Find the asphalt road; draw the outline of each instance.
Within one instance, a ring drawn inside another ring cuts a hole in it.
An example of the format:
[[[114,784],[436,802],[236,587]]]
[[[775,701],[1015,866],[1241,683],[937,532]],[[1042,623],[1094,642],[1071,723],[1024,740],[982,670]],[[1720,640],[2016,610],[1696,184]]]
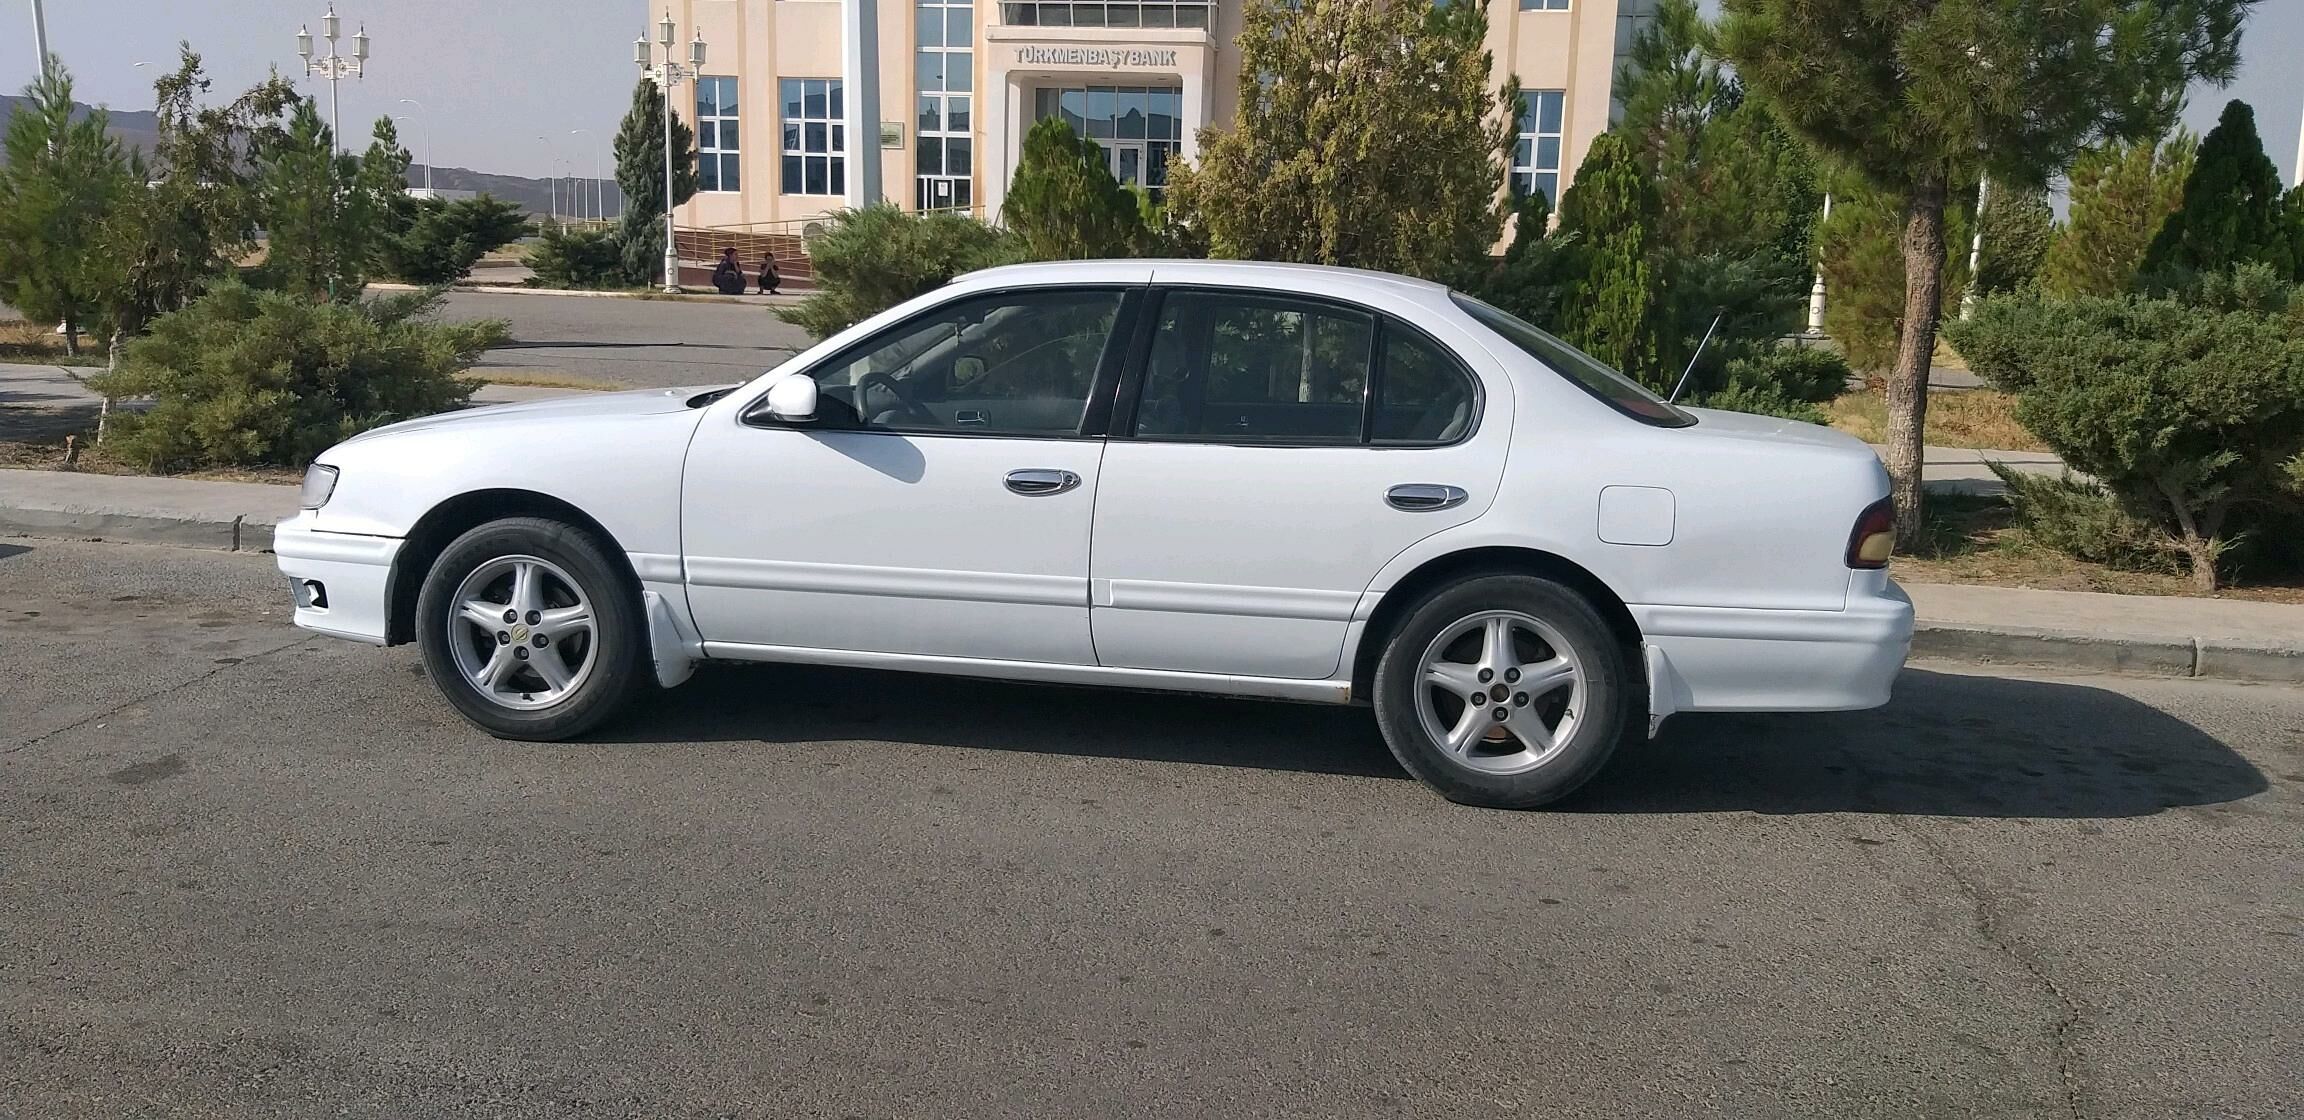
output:
[[[461,292],[449,293],[443,315],[456,318],[495,318],[509,321],[513,341],[485,355],[478,372],[547,375],[640,388],[725,383],[753,378],[810,344],[807,333],[777,318],[769,307],[753,304]]]
[[[460,724],[422,681],[414,656],[305,637],[284,626],[285,592],[265,557],[42,541],[0,542],[0,1116],[1040,1117],[1361,1116],[2274,1117],[2304,1113],[2304,693],[2198,682],[2035,678],[1915,668],[1883,712],[1811,717],[1682,717],[1561,812],[1511,814],[1450,806],[1399,775],[1360,711],[823,671],[714,670],[591,742],[553,746],[495,743]]]

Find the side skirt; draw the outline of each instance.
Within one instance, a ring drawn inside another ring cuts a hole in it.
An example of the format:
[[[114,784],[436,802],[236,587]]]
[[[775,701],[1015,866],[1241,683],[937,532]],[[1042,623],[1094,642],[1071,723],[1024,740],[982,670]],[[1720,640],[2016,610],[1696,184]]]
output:
[[[704,641],[703,655],[713,659],[819,665],[929,673],[1007,680],[1186,692],[1346,705],[1352,700],[1350,679],[1304,680],[1234,676],[1167,670],[1139,669],[796,647]]]

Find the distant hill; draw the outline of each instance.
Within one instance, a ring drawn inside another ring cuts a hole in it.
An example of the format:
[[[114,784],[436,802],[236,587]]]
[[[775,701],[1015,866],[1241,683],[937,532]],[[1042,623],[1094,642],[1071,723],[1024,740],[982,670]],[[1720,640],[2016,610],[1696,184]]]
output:
[[[155,112],[108,109],[108,130],[125,146],[148,151],[154,147],[157,137],[157,121]],[[27,100],[19,95],[0,95],[0,132],[4,132],[15,111]],[[90,111],[90,107],[75,103],[73,120],[84,119]],[[0,151],[0,162],[5,160],[5,153]]]
[[[552,212],[553,188],[548,180],[476,171],[459,167],[434,168],[432,185],[435,189],[483,192],[514,203],[540,215]],[[108,130],[126,147],[150,151],[157,142],[157,119],[152,111],[107,109]],[[559,210],[565,215],[591,212],[591,185],[581,179],[574,184],[584,195],[584,205],[579,209],[574,201],[562,197]],[[0,95],[0,133],[4,133],[10,118],[25,99],[17,95]],[[607,215],[621,213],[620,193],[611,179],[601,188]],[[419,164],[410,168],[408,179],[411,186],[424,185],[424,168]],[[85,119],[90,107],[76,104],[73,119]],[[562,180],[558,189],[564,196],[571,188],[570,181]],[[0,162],[5,162],[5,152],[0,150]]]

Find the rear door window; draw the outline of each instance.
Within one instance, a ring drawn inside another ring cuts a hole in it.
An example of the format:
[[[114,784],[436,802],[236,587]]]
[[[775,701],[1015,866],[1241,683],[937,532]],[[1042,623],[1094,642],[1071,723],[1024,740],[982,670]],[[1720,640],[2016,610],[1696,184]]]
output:
[[[1319,302],[1249,293],[1182,290],[1168,293],[1161,304],[1135,415],[1134,434],[1141,438],[1308,444],[1355,444],[1361,442],[1371,377],[1376,318],[1367,312]]]

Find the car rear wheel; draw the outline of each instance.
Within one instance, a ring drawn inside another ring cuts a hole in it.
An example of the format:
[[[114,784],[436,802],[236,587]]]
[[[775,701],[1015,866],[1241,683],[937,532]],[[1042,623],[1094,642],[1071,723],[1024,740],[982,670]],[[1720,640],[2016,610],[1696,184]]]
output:
[[[1373,705],[1386,742],[1403,767],[1451,800],[1488,807],[1529,809],[1564,797],[1597,773],[1622,737],[1630,691],[1622,646],[1587,600],[1566,586],[1532,576],[1498,574],[1475,577],[1437,590],[1412,609],[1390,638],[1378,664]]]
[[[479,525],[447,545],[428,574],[417,604],[416,637],[427,671],[444,696],[467,720],[502,738],[549,741],[580,735],[615,713],[647,681],[644,623],[634,591],[602,546],[581,528],[542,518],[512,518]]]

